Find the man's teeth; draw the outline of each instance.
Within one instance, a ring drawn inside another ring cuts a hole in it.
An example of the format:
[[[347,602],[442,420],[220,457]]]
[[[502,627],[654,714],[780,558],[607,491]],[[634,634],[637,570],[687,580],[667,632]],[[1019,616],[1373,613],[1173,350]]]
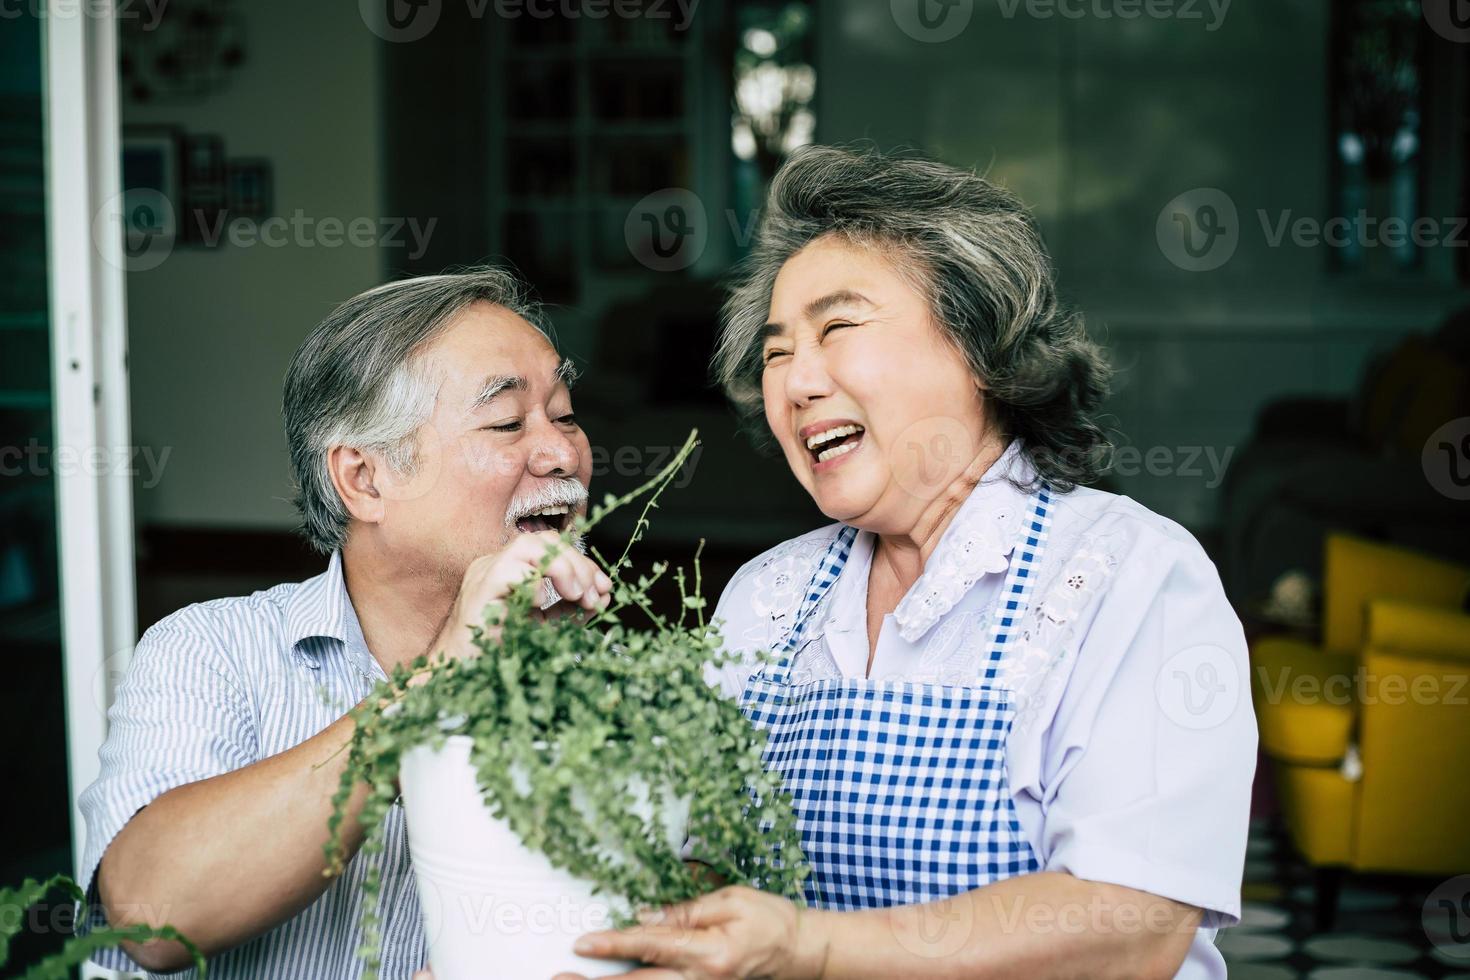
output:
[[[559,505],[545,508],[528,513],[524,517],[542,517],[568,514],[570,509],[565,505]]]
[[[821,452],[817,456],[817,461],[822,462],[845,454],[854,450],[858,444],[857,442],[851,442],[827,449]]]
[[[854,424],[838,426],[824,431],[810,437],[807,441],[808,450],[816,451],[820,446],[837,439],[863,431],[862,427]]]

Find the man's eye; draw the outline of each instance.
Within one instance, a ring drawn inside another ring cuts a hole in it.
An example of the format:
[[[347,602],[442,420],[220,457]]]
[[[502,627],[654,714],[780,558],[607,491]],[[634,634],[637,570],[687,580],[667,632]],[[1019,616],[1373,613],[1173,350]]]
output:
[[[777,349],[767,350],[763,358],[763,364],[770,364],[776,357],[787,355],[789,352]]]
[[[824,337],[834,330],[841,328],[855,326],[855,324],[844,322],[836,322],[826,326],[822,333]]]
[[[572,425],[577,425],[577,418],[575,414],[568,414],[558,418],[556,421],[563,424]]]
[[[485,428],[493,431],[502,432],[513,432],[521,430],[522,424],[519,420],[515,421],[487,426]]]

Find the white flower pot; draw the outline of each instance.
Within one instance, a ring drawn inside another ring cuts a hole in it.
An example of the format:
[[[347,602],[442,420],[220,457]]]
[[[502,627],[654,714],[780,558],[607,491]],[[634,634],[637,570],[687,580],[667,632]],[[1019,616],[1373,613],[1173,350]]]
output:
[[[612,927],[615,904],[607,895],[593,896],[591,884],[553,866],[544,855],[526,848],[505,821],[493,818],[482,799],[470,761],[471,739],[452,735],[439,752],[425,745],[404,754],[400,776],[411,851],[435,980],[478,980],[482,978],[526,978],[547,980],[564,971],[598,978],[624,973],[637,964],[581,957],[571,950],[575,939],[584,933]]]

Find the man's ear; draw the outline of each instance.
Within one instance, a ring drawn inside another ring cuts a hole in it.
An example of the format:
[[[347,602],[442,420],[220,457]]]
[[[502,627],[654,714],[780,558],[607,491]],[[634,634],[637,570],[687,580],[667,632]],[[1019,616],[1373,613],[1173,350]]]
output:
[[[376,484],[381,462],[357,449],[344,446],[335,446],[328,452],[327,463],[328,471],[338,494],[352,517],[365,523],[375,524],[382,522],[384,500]]]

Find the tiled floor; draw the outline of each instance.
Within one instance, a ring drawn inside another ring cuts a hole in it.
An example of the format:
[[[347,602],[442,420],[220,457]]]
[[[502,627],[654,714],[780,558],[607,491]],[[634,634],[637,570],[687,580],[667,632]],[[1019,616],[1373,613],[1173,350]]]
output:
[[[1312,874],[1272,837],[1266,820],[1252,820],[1243,890],[1242,925],[1220,932],[1216,942],[1227,960],[1230,980],[1407,980],[1423,978],[1470,980],[1470,938],[1456,942],[1445,912],[1424,916],[1425,902],[1439,880],[1348,876],[1342,886],[1337,918],[1331,932],[1318,934],[1314,929]],[[1470,916],[1459,914],[1458,929],[1470,928]]]

